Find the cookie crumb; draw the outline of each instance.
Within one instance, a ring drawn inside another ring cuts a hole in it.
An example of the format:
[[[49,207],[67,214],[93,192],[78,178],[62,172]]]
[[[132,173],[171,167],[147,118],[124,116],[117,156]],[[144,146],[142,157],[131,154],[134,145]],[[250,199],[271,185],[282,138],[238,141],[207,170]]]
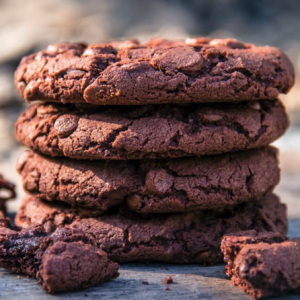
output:
[[[148,281],[142,281],[142,284],[147,285],[149,284]]]
[[[164,283],[167,284],[172,284],[173,282],[173,278],[170,276],[168,276],[164,278]]]

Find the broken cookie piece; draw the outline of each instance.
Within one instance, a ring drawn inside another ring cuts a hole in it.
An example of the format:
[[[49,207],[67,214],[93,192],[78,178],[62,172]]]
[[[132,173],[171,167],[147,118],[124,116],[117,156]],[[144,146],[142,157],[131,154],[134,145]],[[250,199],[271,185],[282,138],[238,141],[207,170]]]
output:
[[[259,233],[252,230],[232,234],[228,234],[223,237],[221,244],[221,249],[224,256],[224,260],[227,264],[225,272],[231,279],[232,283],[254,298],[260,298],[283,295],[292,292],[300,292],[300,238],[290,240],[285,236],[275,233]]]
[[[43,289],[50,293],[62,292],[86,288],[114,278],[118,276],[118,264],[113,262],[108,259],[106,253],[95,246],[95,241],[88,235],[68,229],[58,229],[50,235],[40,226],[29,229],[24,229],[19,232],[4,226],[0,228],[0,267],[37,278],[38,282],[42,285]]]

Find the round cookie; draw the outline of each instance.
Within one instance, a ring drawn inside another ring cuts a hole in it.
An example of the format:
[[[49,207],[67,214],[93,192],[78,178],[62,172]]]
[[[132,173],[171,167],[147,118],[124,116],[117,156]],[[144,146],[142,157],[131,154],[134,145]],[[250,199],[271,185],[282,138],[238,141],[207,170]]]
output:
[[[286,208],[275,195],[270,195],[258,202],[251,202],[218,210],[202,211],[180,214],[144,215],[132,213],[123,208],[97,218],[84,218],[77,214],[70,213],[67,205],[61,205],[53,203],[47,203],[32,197],[26,197],[16,218],[16,224],[23,228],[39,225],[43,226],[52,232],[57,228],[68,228],[91,235],[96,239],[98,247],[107,253],[109,259],[118,262],[141,261],[157,261],[177,263],[190,263],[213,264],[222,262],[222,254],[220,248],[221,237],[225,234],[245,230],[250,230],[286,233],[287,225]]]
[[[192,157],[188,158],[152,160],[110,161],[78,161],[65,158],[52,158],[39,155],[30,150],[26,151],[19,157],[17,169],[22,178],[24,189],[32,195],[51,201],[59,200],[76,207],[94,208],[99,211],[107,210],[109,207],[121,205],[126,201],[127,205],[136,212],[149,213],[181,212],[202,209],[213,209],[261,198],[270,192],[279,181],[280,171],[278,165],[276,148],[271,147],[199,158]]]
[[[175,103],[240,101],[244,100],[275,99],[279,93],[287,93],[294,83],[294,70],[290,61],[284,53],[276,48],[266,46],[260,47],[230,39],[219,39],[195,38],[184,41],[151,41],[144,45],[140,45],[137,41],[129,41],[92,44],[88,46],[81,43],[65,43],[49,45],[46,49],[23,58],[15,74],[15,83],[22,97],[29,101],[40,100],[68,103],[87,103],[101,105],[129,105]]]
[[[38,152],[52,156],[65,156],[77,159],[131,159],[198,156],[223,153],[267,146],[284,133],[289,123],[285,110],[279,100],[269,101],[265,100],[245,103],[225,104],[156,105],[140,106],[105,107],[64,105],[58,104],[35,104],[28,108],[19,118],[16,124],[16,138],[24,145]]]

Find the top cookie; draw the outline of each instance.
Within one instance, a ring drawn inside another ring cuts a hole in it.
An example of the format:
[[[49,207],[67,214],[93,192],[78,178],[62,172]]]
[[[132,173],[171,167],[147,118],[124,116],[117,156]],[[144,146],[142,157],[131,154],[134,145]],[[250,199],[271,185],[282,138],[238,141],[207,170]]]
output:
[[[290,61],[284,53],[278,49],[266,46],[260,47],[230,39],[193,38],[182,41],[151,40],[143,46],[134,40],[130,41],[92,44],[88,46],[81,43],[69,43],[53,44],[44,50],[23,58],[15,74],[15,83],[22,97],[29,101],[40,100],[68,103],[89,103],[101,105],[131,105],[175,103],[225,102],[276,98],[279,93],[287,93],[294,83],[294,70]]]

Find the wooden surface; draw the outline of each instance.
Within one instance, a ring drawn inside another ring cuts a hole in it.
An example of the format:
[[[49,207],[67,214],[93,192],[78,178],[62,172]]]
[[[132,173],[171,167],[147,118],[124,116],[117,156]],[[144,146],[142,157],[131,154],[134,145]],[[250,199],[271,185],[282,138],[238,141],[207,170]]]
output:
[[[205,267],[197,265],[180,265],[158,264],[126,264],[121,266],[120,271],[120,277],[114,280],[98,286],[79,292],[66,293],[55,295],[50,295],[44,292],[34,279],[29,279],[24,276],[20,276],[4,270],[0,270],[0,299],[30,299],[34,300],[65,299],[128,299],[132,300],[151,299],[163,300],[166,299],[189,299],[187,300],[198,299],[231,300],[246,300],[251,298],[235,287],[231,285],[230,281],[223,273],[224,264],[211,267]],[[291,218],[290,223],[289,237],[300,236],[300,218]],[[165,290],[166,286],[163,282],[164,278],[171,275],[175,283],[168,285],[169,290]],[[284,297],[271,299],[282,299],[293,300],[300,299],[300,295],[291,295]],[[148,285],[143,284],[142,281],[147,281]]]

